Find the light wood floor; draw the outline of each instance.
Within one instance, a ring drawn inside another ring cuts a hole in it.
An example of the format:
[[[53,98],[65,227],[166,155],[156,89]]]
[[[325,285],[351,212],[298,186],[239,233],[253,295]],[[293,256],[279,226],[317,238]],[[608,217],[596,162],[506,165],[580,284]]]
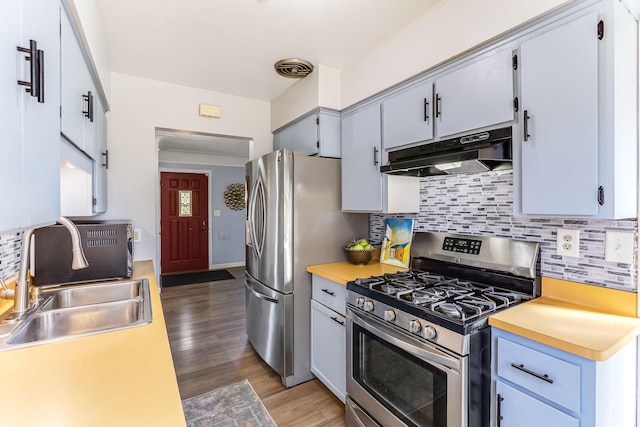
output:
[[[317,379],[287,389],[282,384],[280,378],[257,354],[248,342],[245,330],[245,307],[244,268],[229,269],[236,279],[206,283],[179,286],[162,289],[161,297],[175,369],[182,400],[247,378],[270,414],[279,427],[344,426],[344,405]]]

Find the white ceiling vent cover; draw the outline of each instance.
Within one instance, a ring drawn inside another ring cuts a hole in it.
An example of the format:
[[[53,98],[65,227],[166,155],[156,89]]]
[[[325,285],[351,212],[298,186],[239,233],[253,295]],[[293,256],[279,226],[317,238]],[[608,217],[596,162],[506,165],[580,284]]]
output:
[[[309,62],[305,60],[293,58],[285,59],[279,61],[274,64],[274,68],[278,74],[284,77],[291,78],[303,78],[310,74],[314,69],[313,65]]]

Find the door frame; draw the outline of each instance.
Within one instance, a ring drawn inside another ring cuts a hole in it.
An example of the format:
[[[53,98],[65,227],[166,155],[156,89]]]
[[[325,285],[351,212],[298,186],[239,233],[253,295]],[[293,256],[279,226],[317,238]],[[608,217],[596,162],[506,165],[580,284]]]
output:
[[[161,246],[162,244],[160,236],[161,224],[160,188],[161,172],[169,172],[206,175],[208,184],[208,204],[207,208],[208,212],[208,216],[207,220],[209,225],[207,235],[208,253],[207,268],[211,270],[212,264],[212,242],[211,227],[213,215],[212,202],[212,170],[197,169],[177,168],[158,167],[156,186],[156,216],[158,219],[156,226],[156,235],[157,243],[156,247],[157,257],[157,267],[158,275],[162,275],[161,268]]]

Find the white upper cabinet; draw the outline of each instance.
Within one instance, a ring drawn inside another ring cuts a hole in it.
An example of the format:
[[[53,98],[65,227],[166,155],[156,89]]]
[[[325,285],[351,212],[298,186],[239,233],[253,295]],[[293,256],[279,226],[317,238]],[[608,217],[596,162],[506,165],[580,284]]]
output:
[[[521,111],[518,141],[521,145],[520,166],[520,185],[514,185],[514,202],[522,214],[554,216],[616,219],[637,217],[638,111],[638,23],[621,1],[603,1],[557,20],[536,32],[521,44]]]
[[[561,213],[569,215],[596,215],[598,210],[596,200],[598,184],[598,41],[596,31],[598,19],[595,11],[526,41],[521,45],[522,149],[522,211],[526,214],[548,214]]]
[[[382,151],[381,132],[381,106],[377,103],[355,111],[343,117],[342,124],[342,211],[393,213],[410,213],[419,211],[419,179],[415,177],[388,175],[380,173],[380,165],[384,160]]]
[[[83,53],[71,23],[66,13],[62,13],[61,22],[61,55],[62,61],[61,65],[62,85],[61,132],[65,138],[92,157],[96,158],[97,130],[96,117],[97,113],[96,104],[98,95]]]
[[[430,140],[434,137],[433,96],[433,81],[427,81],[410,87],[391,96],[382,102],[383,118],[383,142],[384,150],[416,142]]]
[[[496,124],[512,121],[515,115],[513,104],[514,99],[513,88],[514,75],[512,53],[509,48],[483,57],[454,71],[448,73],[437,79],[435,83],[434,112],[438,137],[444,137]]]
[[[108,207],[107,200],[107,176],[109,163],[109,156],[107,144],[107,120],[102,103],[98,97],[97,102],[97,152],[94,163],[94,171],[93,175],[94,185],[94,189],[93,212],[97,214],[106,212]]]
[[[332,110],[320,109],[297,120],[279,129],[274,132],[274,150],[287,149],[294,151],[298,151],[317,156],[339,158],[341,154],[340,123],[340,113]]]
[[[3,185],[3,198],[7,203],[0,213],[0,233],[52,223],[60,216],[59,179],[60,148],[59,143],[59,62],[60,58],[59,43],[60,8],[58,2],[31,0],[9,0],[3,3],[0,19],[0,117],[3,133],[3,142],[0,146],[0,155],[5,165],[0,172]]]
[[[420,142],[430,142],[454,135],[511,121],[515,119],[514,104],[514,80],[513,55],[510,48],[488,53],[478,58],[466,61],[459,68],[443,72],[438,76],[409,84],[392,92],[382,103],[383,125],[383,148],[387,150],[409,144]]]

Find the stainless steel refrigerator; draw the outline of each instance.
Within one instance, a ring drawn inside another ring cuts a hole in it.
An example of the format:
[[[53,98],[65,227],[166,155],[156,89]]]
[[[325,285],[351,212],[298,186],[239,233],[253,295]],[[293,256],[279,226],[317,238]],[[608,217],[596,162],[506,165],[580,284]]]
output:
[[[342,247],[352,239],[368,235],[368,215],[341,213],[341,191],[340,160],[308,156],[302,153],[282,150],[270,153],[246,164],[246,182],[248,198],[246,222],[246,328],[249,341],[263,360],[279,373],[285,386],[290,387],[314,378],[310,368],[310,325],[311,275],[305,270],[308,265],[341,261],[345,259]]]

